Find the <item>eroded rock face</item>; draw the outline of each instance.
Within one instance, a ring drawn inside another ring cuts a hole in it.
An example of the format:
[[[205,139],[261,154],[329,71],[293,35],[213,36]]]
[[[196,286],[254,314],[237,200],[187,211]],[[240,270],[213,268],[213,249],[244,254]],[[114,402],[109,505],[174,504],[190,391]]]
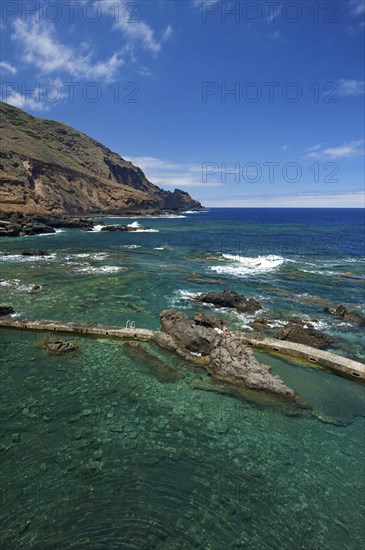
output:
[[[220,337],[218,333],[213,329],[197,325],[185,315],[173,309],[164,311],[160,314],[161,330],[172,337],[180,348],[185,349],[191,352],[200,353],[203,355],[209,355],[218,344]]]
[[[201,209],[202,205],[185,192],[177,189],[173,192],[161,189],[149,181],[141,169],[88,136],[62,123],[33,117],[21,110],[0,101],[1,135],[0,167],[2,178],[0,189],[0,212],[22,212],[26,214],[59,215],[94,215],[105,214],[120,215],[123,211]]]
[[[162,335],[166,335],[166,345],[171,349],[175,346],[178,353],[188,359],[203,366],[215,379],[246,387],[252,389],[271,392],[292,400],[296,399],[295,392],[284,384],[279,377],[272,375],[269,367],[258,362],[253,355],[251,349],[243,345],[233,337],[226,336],[214,328],[197,324],[195,320],[190,319],[185,315],[175,310],[165,310],[160,315]],[[164,337],[154,340],[164,348]],[[195,359],[195,353],[203,356],[200,363]],[[198,316],[198,323],[202,320]]]
[[[325,308],[325,311],[329,313],[335,317],[338,317],[349,323],[361,325],[365,324],[365,317],[358,313],[353,311],[349,311],[344,305],[339,305],[335,311],[331,311],[329,308]]]
[[[268,391],[286,397],[293,399],[295,395],[294,391],[286,386],[279,377],[271,375],[271,368],[258,362],[253,355],[251,350],[232,338],[228,337],[223,337],[221,343],[210,355],[211,360],[209,370],[216,379],[225,381],[244,386],[251,389]]]
[[[54,337],[48,337],[44,343],[44,346],[47,351],[60,355],[76,351],[78,348],[76,345],[70,342],[64,341]]]
[[[223,327],[223,321],[215,317],[208,316],[200,312],[194,316],[194,320],[195,324],[209,328],[215,328],[222,329]]]
[[[224,291],[222,292],[209,292],[195,297],[195,300],[200,302],[213,304],[214,306],[219,307],[233,308],[240,312],[245,313],[252,314],[261,309],[262,309],[262,305],[256,300],[251,298],[249,299],[244,296],[237,293],[233,291]]]
[[[0,230],[0,236],[29,236],[38,235],[46,233],[55,233],[55,228],[77,228],[90,230],[94,227],[92,222],[83,218],[77,218],[65,216],[29,215],[25,215],[22,213],[5,213],[1,213]]]

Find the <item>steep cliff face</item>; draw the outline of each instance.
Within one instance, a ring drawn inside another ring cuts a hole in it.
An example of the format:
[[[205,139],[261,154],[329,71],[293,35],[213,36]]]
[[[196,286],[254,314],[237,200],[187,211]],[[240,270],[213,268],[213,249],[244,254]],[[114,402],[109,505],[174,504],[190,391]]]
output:
[[[141,169],[121,157],[93,139],[62,123],[34,117],[0,101],[0,212],[21,212],[28,214],[118,214],[124,211],[187,209],[200,209],[201,204],[191,198],[189,194],[179,190],[172,192],[163,190],[148,181]]]

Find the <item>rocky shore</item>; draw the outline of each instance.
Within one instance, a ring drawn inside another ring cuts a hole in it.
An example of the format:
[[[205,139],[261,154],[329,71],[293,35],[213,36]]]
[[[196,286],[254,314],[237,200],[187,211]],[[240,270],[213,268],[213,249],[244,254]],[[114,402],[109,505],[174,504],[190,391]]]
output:
[[[323,348],[327,347],[331,344],[331,340],[325,333],[314,328],[310,322],[306,322],[298,318],[292,318],[287,321],[279,328],[275,328],[275,321],[268,318],[262,313],[254,319],[249,324],[253,331],[263,335],[282,340],[286,340],[314,347]],[[218,308],[223,308],[234,309],[239,313],[244,313],[248,315],[253,315],[263,309],[262,303],[255,299],[246,297],[233,291],[227,290],[220,292],[208,292],[194,297],[194,301],[206,304],[211,304]],[[204,314],[197,314],[202,316],[202,321],[199,323],[205,326],[222,328],[223,323],[221,320],[209,317],[204,321]],[[336,311],[341,311],[344,306],[340,306]],[[356,313],[351,318],[355,319]],[[346,317],[350,319],[350,313]]]
[[[199,295],[194,298],[198,302],[210,304],[220,308],[232,308],[241,313],[246,313],[250,314],[262,309],[262,305],[256,299],[249,299],[244,296],[232,291],[227,290],[222,292],[211,292]]]
[[[42,234],[45,233],[55,233],[57,228],[76,228],[86,230],[92,230],[95,224],[90,220],[84,218],[64,216],[48,216],[42,215],[28,216],[21,213],[2,213],[0,223],[0,236],[9,237],[29,236]]]
[[[270,392],[295,401],[297,397],[294,391],[285,385],[279,377],[272,375],[270,367],[259,363],[255,358],[251,350],[232,337],[225,335],[222,330],[216,327],[204,325],[192,319],[180,312],[173,309],[164,311],[160,314],[161,332],[155,334],[154,340],[162,347],[177,353],[186,359],[206,369],[216,381],[221,381],[255,390]],[[216,324],[213,320],[212,325]]]
[[[345,305],[340,305],[334,310],[328,309],[330,308],[325,308],[324,311],[337,318],[338,318],[347,323],[361,325],[365,325],[365,317],[356,312],[347,309]]]
[[[137,227],[129,225],[119,225],[117,226],[105,226],[101,228],[102,233],[103,232],[126,232],[130,231],[131,232],[139,230],[148,230],[149,228],[139,226]]]
[[[55,233],[56,229],[63,228],[79,229],[81,230],[92,231],[96,222],[92,219],[98,216],[94,215],[89,217],[70,216],[62,215],[58,216],[48,215],[28,215],[21,213],[16,213],[2,212],[0,215],[0,237],[8,237],[31,236],[47,233]],[[152,217],[165,216],[170,214],[173,215],[181,211],[161,211],[163,210],[152,211],[140,210],[142,211],[124,212],[119,214],[125,217],[131,217],[141,216]],[[113,232],[118,231],[135,231],[138,229],[147,229],[140,227],[133,227],[128,225],[110,226],[106,225],[100,230]]]

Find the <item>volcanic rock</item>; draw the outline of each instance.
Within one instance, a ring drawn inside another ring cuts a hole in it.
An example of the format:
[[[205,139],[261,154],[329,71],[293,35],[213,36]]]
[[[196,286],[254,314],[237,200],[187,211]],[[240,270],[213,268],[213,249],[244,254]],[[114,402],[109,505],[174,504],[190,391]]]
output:
[[[325,334],[300,320],[292,320],[275,333],[274,337],[282,340],[286,340],[318,348],[324,348],[329,346],[331,342],[330,338]]]
[[[249,299],[233,291],[226,291],[220,292],[210,292],[196,296],[194,299],[199,302],[208,303],[220,308],[235,308],[238,312],[252,314],[261,309],[262,309],[262,305],[256,300],[251,298]]]
[[[357,312],[347,310],[346,306],[340,304],[335,311],[331,311],[329,308],[325,308],[325,311],[336,317],[342,318],[344,322],[361,325],[365,324],[365,317]]]
[[[249,388],[274,393],[295,400],[296,396],[293,390],[286,386],[279,377],[271,375],[271,368],[258,362],[251,350],[233,337],[224,335],[213,328],[198,324],[202,320],[198,315],[198,323],[182,313],[172,309],[161,312],[160,317],[162,334],[168,336],[167,343],[172,350],[171,340],[175,342],[176,352],[195,363],[203,367],[211,374],[214,379]],[[155,341],[164,348],[164,340],[155,338]]]
[[[22,110],[0,101],[1,139],[0,165],[1,171],[0,200],[0,212],[16,212],[34,216],[39,215],[59,216],[66,215],[120,215],[124,212],[149,211],[201,210],[202,205],[190,197],[188,193],[178,189],[173,192],[161,189],[148,180],[142,170],[90,137],[63,123],[34,117]],[[16,229],[1,229],[0,234],[5,231],[8,235]]]
[[[70,342],[64,341],[54,337],[48,337],[44,343],[44,347],[49,351],[56,354],[60,355],[76,351],[78,348],[78,346]]]
[[[11,306],[7,305],[0,305],[0,316],[5,316],[10,315],[15,313],[15,311]]]

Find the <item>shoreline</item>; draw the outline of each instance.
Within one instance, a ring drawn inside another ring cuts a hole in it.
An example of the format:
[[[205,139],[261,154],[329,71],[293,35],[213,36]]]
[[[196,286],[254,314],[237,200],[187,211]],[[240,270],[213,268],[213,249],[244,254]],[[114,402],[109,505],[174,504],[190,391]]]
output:
[[[50,233],[55,233],[57,229],[78,229],[91,231],[95,226],[95,221],[101,218],[120,218],[131,219],[135,218],[158,219],[165,219],[179,217],[188,212],[192,213],[206,211],[202,209],[192,209],[187,211],[184,207],[184,209],[146,210],[119,212],[115,214],[107,213],[50,214],[33,213],[29,214],[0,211],[0,237],[11,237],[34,236]]]

